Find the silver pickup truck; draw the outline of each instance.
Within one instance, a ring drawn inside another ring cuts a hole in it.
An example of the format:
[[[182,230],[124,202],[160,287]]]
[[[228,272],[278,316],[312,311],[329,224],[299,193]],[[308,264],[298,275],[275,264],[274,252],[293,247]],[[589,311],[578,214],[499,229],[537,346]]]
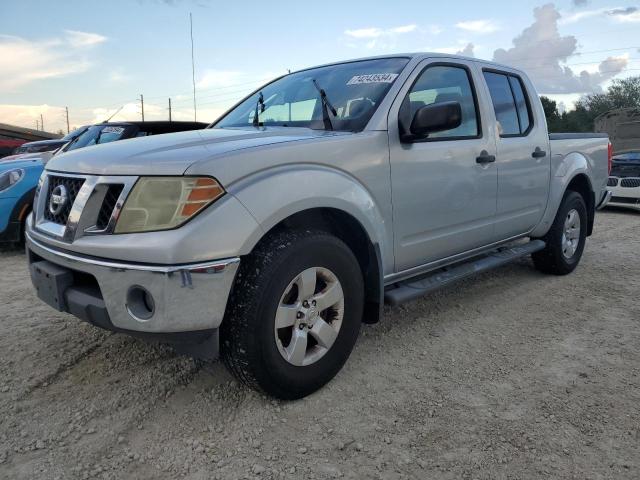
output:
[[[276,79],[242,100],[207,129],[124,141],[62,154],[49,161],[41,179],[26,235],[31,277],[39,297],[50,305],[103,328],[173,343],[178,349],[210,360],[220,355],[235,376],[247,384],[280,398],[300,398],[319,388],[337,374],[352,350],[362,323],[378,322],[384,302],[397,305],[464,277],[530,254],[537,269],[560,276],[575,270],[593,228],[595,211],[609,200],[607,185],[610,149],[606,135],[548,134],[543,109],[528,76],[516,69],[479,60],[436,54],[412,54],[370,58],[306,69]]]

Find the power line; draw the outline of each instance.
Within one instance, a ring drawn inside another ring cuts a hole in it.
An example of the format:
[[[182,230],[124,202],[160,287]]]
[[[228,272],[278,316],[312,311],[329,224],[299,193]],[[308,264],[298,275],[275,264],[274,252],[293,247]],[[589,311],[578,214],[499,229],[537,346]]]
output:
[[[589,54],[594,53],[603,53],[633,49],[639,49],[640,47],[634,46],[629,46],[631,47],[626,47],[611,49],[595,50],[591,51],[577,52],[568,56],[573,56]],[[508,62],[517,62],[529,60],[543,59],[552,58],[560,58],[556,55],[546,55],[544,56],[532,56],[516,58],[510,58]],[[543,48],[545,42],[539,42]]]

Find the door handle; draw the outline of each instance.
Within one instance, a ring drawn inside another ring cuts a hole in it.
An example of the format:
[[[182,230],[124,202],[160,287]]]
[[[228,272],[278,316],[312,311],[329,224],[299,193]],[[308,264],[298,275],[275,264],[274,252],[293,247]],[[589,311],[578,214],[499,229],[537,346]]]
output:
[[[476,163],[481,164],[485,164],[492,163],[496,160],[494,155],[489,155],[487,151],[483,150],[477,158],[476,156]]]
[[[546,156],[546,151],[540,149],[540,147],[536,147],[532,155],[533,158],[542,158]]]

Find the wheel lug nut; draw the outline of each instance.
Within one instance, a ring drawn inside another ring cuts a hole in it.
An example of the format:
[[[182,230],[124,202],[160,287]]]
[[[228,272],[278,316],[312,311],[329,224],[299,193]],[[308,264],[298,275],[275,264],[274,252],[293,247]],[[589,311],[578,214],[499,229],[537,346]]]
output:
[[[303,317],[303,313],[301,312],[297,312],[296,317],[299,319]]]
[[[303,306],[306,308],[308,308],[309,304],[308,301],[305,300],[303,303]]]
[[[316,306],[317,303],[316,300],[313,300],[312,303],[313,306]]]
[[[300,323],[299,325],[299,329],[302,330],[305,328],[305,324],[304,323]]]

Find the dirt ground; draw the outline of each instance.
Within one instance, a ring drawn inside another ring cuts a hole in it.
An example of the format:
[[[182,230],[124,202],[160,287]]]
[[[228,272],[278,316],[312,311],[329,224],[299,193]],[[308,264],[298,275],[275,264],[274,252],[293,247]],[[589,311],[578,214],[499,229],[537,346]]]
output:
[[[335,478],[403,479],[640,478],[640,214],[618,210],[598,214],[595,235],[589,239],[582,263],[573,275],[553,278],[536,272],[528,259],[469,280],[402,307],[386,309],[382,323],[364,327],[355,350],[342,372],[325,388],[304,400],[286,403],[266,398],[237,384],[220,363],[203,366],[164,347],[105,332],[55,312],[36,299],[30,287],[23,254],[15,250],[0,254],[0,479],[135,478],[144,479]]]

